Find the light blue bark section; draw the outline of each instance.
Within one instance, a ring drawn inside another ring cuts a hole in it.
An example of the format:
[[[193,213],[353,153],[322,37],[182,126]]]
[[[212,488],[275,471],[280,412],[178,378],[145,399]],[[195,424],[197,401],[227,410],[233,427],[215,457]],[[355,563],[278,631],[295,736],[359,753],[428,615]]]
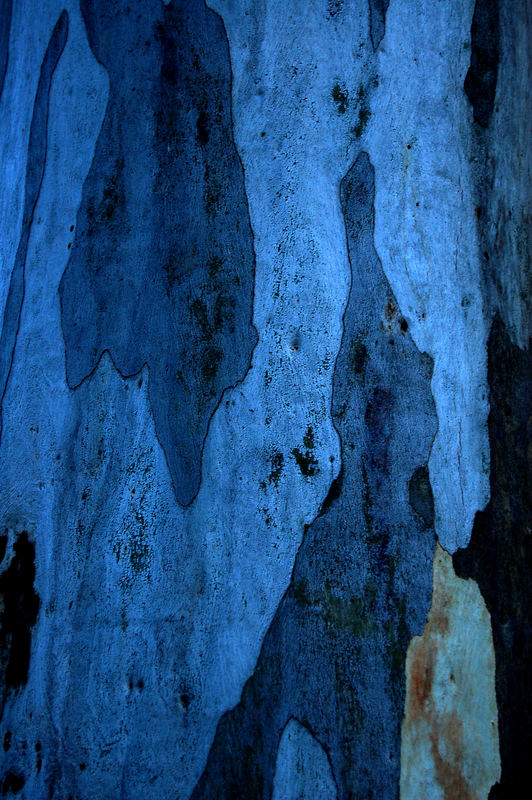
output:
[[[451,552],[468,544],[476,511],[484,507],[489,497],[489,448],[487,434],[488,395],[486,381],[486,344],[489,327],[485,313],[475,207],[471,128],[474,114],[463,87],[470,60],[470,30],[474,1],[451,0],[428,5],[420,0],[391,0],[386,19],[386,31],[378,53],[379,86],[373,95],[366,144],[376,172],[376,220],[375,243],[386,274],[419,348],[434,357],[433,391],[440,425],[432,450],[429,466],[434,495],[437,533],[442,546]]]
[[[280,742],[277,757],[272,800],[327,800],[337,800],[337,793],[329,763],[324,750],[308,730],[293,718],[285,727]]]

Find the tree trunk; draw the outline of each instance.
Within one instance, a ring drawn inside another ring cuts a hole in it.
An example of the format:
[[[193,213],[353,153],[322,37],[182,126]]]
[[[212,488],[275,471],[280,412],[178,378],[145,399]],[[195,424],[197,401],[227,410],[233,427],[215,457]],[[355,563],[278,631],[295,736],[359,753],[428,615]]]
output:
[[[1,792],[33,799],[324,800],[515,799],[526,782],[532,738],[532,590],[530,280],[530,5],[524,0],[55,0],[3,0],[0,4],[1,277],[0,282],[0,634]]]

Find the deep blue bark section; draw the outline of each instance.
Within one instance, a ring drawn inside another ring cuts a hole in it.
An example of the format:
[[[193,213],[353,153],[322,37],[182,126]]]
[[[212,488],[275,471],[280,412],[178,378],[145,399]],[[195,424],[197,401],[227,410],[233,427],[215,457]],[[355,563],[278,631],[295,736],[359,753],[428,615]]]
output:
[[[2,96],[9,56],[9,42],[12,11],[12,0],[2,0],[0,4],[0,100]]]
[[[178,501],[185,505],[191,502],[199,489],[202,449],[209,421],[225,389],[245,377],[257,337],[252,322],[254,251],[242,168],[233,139],[231,111],[231,77],[228,44],[221,19],[198,0],[175,0],[166,7],[158,0],[125,0],[111,4],[104,0],[82,0],[82,10],[92,51],[109,75],[109,100],[90,171],[85,182],[71,257],[60,286],[68,385],[75,387],[94,370],[103,351],[108,350],[121,375],[132,375],[149,365],[149,395],[157,436],[164,449]]]
[[[41,67],[39,81],[34,105],[30,131],[26,172],[24,204],[21,231],[8,291],[0,337],[0,438],[2,431],[2,406],[13,361],[25,292],[25,267],[31,228],[44,174],[47,148],[47,136],[49,96],[53,74],[66,43],[68,34],[68,13],[63,11],[54,28]]]
[[[363,152],[342,182],[341,194],[352,272],[352,286],[344,320],[344,334],[334,376],[332,416],[342,441],[342,467],[316,520],[305,531],[290,584],[264,640],[256,670],[244,688],[240,703],[221,719],[204,773],[195,790],[193,800],[220,798],[270,799],[278,744],[284,727],[291,716],[300,720],[324,746],[332,766],[340,800],[398,797],[400,758],[400,728],[404,705],[405,655],[411,636],[422,632],[430,602],[435,539],[430,485],[425,467],[437,425],[430,387],[433,360],[416,349],[384,274],[373,244],[374,216],[374,172],[367,155]]]
[[[475,121],[485,128],[489,123],[494,105],[498,71],[500,39],[499,14],[499,0],[476,0],[471,29],[471,51],[470,66],[465,79],[464,88],[469,100],[472,105]]]
[[[532,603],[532,350],[523,350],[513,344],[502,320],[498,315],[493,323],[488,344],[488,378],[490,393],[489,435],[491,460],[490,483],[490,501],[484,510],[477,513],[469,547],[456,553],[453,559],[456,572],[459,576],[477,581],[491,617],[496,666],[496,690],[501,762],[501,781],[489,792],[492,800],[507,800],[520,796],[528,779],[532,738]]]

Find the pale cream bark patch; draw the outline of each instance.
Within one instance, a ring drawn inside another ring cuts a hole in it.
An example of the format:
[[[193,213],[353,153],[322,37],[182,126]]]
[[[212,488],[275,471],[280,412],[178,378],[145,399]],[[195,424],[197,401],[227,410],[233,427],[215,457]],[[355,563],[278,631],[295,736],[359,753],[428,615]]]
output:
[[[401,768],[401,800],[417,800],[422,797],[428,800],[484,800],[500,775],[498,720],[495,690],[495,659],[489,614],[476,582],[459,578],[455,575],[451,556],[437,544],[433,570],[433,599],[423,636],[413,638],[408,649],[406,664],[406,699],[402,733]]]

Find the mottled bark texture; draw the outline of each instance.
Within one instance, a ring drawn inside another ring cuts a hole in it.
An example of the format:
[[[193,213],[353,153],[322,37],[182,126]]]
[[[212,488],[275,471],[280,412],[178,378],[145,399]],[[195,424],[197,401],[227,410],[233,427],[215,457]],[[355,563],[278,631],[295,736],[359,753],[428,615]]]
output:
[[[342,183],[341,194],[352,271],[350,296],[344,317],[344,334],[334,373],[332,414],[342,442],[342,467],[315,521],[306,528],[289,587],[266,636],[254,675],[247,682],[240,704],[220,721],[206,770],[194,794],[194,800],[221,797],[271,798],[275,756],[284,727],[290,718],[297,718],[313,732],[331,761],[339,799],[399,797],[400,727],[404,703],[404,659],[411,636],[421,633],[430,602],[432,559],[435,543],[429,484],[424,468],[437,425],[430,390],[432,360],[416,349],[373,246],[374,177],[368,155],[362,152]],[[309,428],[307,453],[310,459],[314,442]]]
[[[0,794],[35,800],[389,800],[516,798],[526,784],[532,713],[532,643],[530,265],[530,4],[505,0],[78,0],[0,0]]]
[[[109,76],[110,94],[91,169],[84,186],[70,260],[60,287],[69,386],[78,386],[94,369],[105,349],[122,375],[135,375],[146,364],[150,371],[150,401],[158,437],[165,452],[178,501],[186,506],[199,489],[201,454],[209,420],[224,390],[244,377],[257,336],[251,324],[254,266],[254,252],[241,166],[232,138],[229,53],[222,23],[214,13],[196,1],[163,6],[159,0],[115,3],[83,1],[82,10],[91,49]]]

